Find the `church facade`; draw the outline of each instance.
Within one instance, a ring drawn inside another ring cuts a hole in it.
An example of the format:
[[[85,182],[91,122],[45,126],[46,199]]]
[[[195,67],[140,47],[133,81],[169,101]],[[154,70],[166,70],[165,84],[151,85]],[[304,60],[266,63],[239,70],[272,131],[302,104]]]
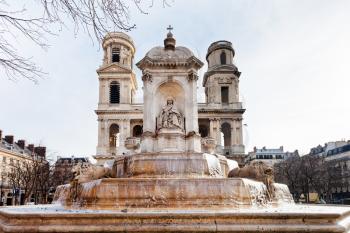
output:
[[[171,147],[181,147],[188,151],[200,150],[204,152],[221,154],[229,158],[243,162],[244,148],[242,137],[242,116],[245,110],[239,100],[239,83],[240,73],[233,62],[235,53],[230,41],[216,41],[209,46],[206,56],[208,68],[204,75],[202,84],[204,88],[206,99],[205,103],[197,103],[197,71],[204,65],[188,48],[176,45],[176,41],[171,32],[168,33],[163,45],[152,48],[136,66],[142,70],[143,94],[144,103],[135,103],[134,97],[139,86],[133,70],[135,48],[132,38],[123,33],[115,32],[106,35],[102,45],[104,52],[103,63],[97,71],[99,82],[99,99],[96,113],[98,117],[98,143],[95,157],[100,164],[107,160],[114,159],[119,156],[133,153],[171,149]],[[162,128],[170,128],[181,133],[179,138],[167,146],[167,139],[158,142],[154,142],[155,135],[161,135]],[[199,137],[192,141],[188,139]],[[194,119],[199,122],[190,122]],[[145,109],[153,111],[142,111]],[[147,118],[147,122],[142,121]]]

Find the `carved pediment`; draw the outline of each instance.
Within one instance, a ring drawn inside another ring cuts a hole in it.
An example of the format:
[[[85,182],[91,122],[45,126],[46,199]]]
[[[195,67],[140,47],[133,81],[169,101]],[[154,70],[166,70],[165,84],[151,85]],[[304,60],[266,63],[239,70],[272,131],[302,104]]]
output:
[[[97,73],[132,73],[132,70],[117,63],[113,63],[108,65],[100,67],[97,71]]]

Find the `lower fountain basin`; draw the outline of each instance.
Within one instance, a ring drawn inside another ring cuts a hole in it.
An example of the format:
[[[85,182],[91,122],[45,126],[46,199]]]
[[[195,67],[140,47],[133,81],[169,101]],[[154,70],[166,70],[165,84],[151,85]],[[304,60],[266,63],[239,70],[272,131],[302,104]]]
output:
[[[156,209],[152,208],[144,209],[130,209],[96,210],[66,209],[59,205],[40,205],[38,206],[4,207],[0,209],[0,232],[20,232],[24,233],[33,232],[40,232],[44,233],[53,232],[78,232],[80,233],[95,232],[197,232],[289,232],[298,233],[303,232],[326,233],[335,232],[342,233],[349,232],[350,228],[350,207],[345,207],[306,205],[297,205],[271,208],[252,208],[232,209],[228,208],[214,209],[213,208],[197,210],[189,209]]]

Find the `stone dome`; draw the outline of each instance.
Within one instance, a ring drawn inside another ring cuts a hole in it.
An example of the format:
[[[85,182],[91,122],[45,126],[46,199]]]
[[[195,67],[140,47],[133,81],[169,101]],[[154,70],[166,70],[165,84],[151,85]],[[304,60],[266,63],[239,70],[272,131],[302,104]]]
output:
[[[165,48],[161,46],[157,46],[148,51],[145,56],[154,61],[178,61],[176,62],[182,61],[186,61],[190,58],[194,56],[194,55],[191,50],[185,47],[181,46],[176,46],[174,50],[169,49],[165,49]]]
[[[162,67],[167,66],[171,67],[182,66],[188,67],[193,66],[199,68],[203,67],[203,63],[197,58],[196,58],[191,50],[185,47],[181,46],[176,46],[176,41],[171,32],[169,32],[164,40],[164,46],[157,46],[148,51],[143,59],[136,64],[137,67],[143,70],[146,66],[155,66]]]
[[[207,52],[206,59],[208,60],[209,55],[216,50],[224,49],[232,51],[233,58],[235,56],[235,52],[230,41],[222,40],[218,40],[220,41],[213,42],[209,47]]]

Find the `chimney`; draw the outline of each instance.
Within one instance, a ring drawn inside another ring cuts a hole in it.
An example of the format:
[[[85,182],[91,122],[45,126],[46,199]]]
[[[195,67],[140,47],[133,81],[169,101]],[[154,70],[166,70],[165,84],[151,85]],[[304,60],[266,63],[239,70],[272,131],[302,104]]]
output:
[[[34,151],[34,144],[29,144],[27,147],[28,150],[33,153]]]
[[[39,156],[43,158],[45,158],[46,152],[46,147],[38,146],[39,147],[34,147],[34,152]]]
[[[22,149],[26,148],[25,147],[25,140],[18,140],[17,145]]]
[[[0,130],[0,142],[2,139],[2,130]]]
[[[10,135],[6,135],[5,137],[5,141],[10,144],[12,145],[14,142],[14,136]]]

